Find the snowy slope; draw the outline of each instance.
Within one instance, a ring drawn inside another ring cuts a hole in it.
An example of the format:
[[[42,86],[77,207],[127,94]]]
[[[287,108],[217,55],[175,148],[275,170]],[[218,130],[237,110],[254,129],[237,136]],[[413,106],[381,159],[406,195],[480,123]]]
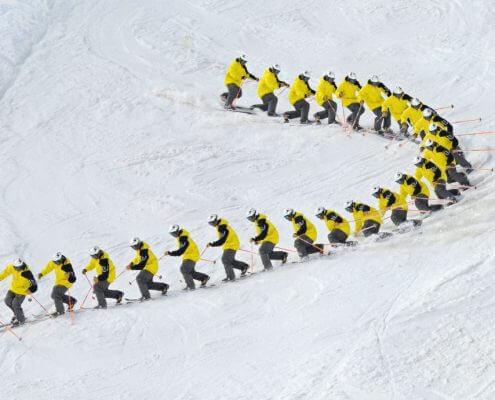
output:
[[[385,142],[376,136],[346,135],[338,128],[287,126],[260,116],[224,113],[217,103],[226,66],[241,49],[249,55],[249,70],[259,76],[270,63],[280,63],[287,82],[303,69],[312,70],[314,88],[320,75],[331,68],[339,79],[354,70],[362,82],[375,72],[390,87],[398,86],[434,106],[457,105],[443,116],[452,120],[483,116],[483,123],[456,126],[456,133],[494,129],[494,1],[450,2],[315,1],[309,6],[299,1],[203,1],[5,0],[0,2],[0,153],[3,161],[0,173],[0,240],[3,264],[20,253],[38,273],[54,251],[62,250],[80,270],[88,260],[87,249],[97,243],[109,251],[120,271],[133,255],[126,242],[137,234],[151,243],[158,254],[176,245],[166,232],[170,224],[179,223],[191,232],[201,248],[216,235],[205,222],[212,211],[227,217],[240,235],[245,250],[254,227],[243,217],[251,206],[267,213],[279,228],[282,247],[292,247],[291,226],[282,217],[283,208],[292,207],[311,216],[317,205],[342,209],[343,202],[350,199],[374,202],[369,191],[377,184],[394,187],[393,176],[397,170],[411,171],[411,161],[418,149],[412,143],[384,149]],[[495,399],[494,336],[495,315],[493,257],[494,180],[492,174],[477,172],[471,176],[480,186],[466,193],[461,203],[426,220],[420,233],[405,234],[383,243],[367,243],[341,256],[288,266],[232,284],[186,294],[182,293],[177,259],[163,259],[160,270],[173,289],[166,299],[99,312],[76,313],[72,325],[67,318],[21,328],[22,343],[7,333],[0,334],[1,398],[72,399],[353,399]],[[495,147],[493,135],[463,136],[464,149]],[[41,281],[37,299],[49,307],[52,276]],[[473,164],[494,167],[488,153],[466,153]],[[134,274],[126,273],[115,284],[133,298],[138,290],[128,285]],[[246,83],[241,105],[257,102],[254,83]],[[72,294],[81,300],[89,289],[81,274]],[[222,266],[199,265],[217,281],[223,277]],[[27,315],[40,313],[37,303],[24,303]],[[280,97],[279,110],[289,109],[285,91]],[[8,309],[0,308],[0,320],[11,318]],[[320,240],[325,240],[325,227],[318,221]],[[219,258],[219,250],[208,250],[206,257]],[[9,282],[0,282],[0,293],[7,291]],[[369,111],[362,123],[372,124]],[[250,262],[248,253],[239,256]]]

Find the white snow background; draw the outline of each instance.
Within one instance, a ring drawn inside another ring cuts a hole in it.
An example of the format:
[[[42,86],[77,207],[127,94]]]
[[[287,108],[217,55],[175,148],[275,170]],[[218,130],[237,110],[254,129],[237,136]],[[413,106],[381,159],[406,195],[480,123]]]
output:
[[[318,205],[343,211],[343,202],[352,199],[375,203],[369,192],[376,184],[398,189],[392,178],[397,170],[411,172],[417,146],[411,143],[384,149],[385,140],[372,135],[345,135],[339,127],[291,127],[265,117],[223,112],[218,103],[226,67],[241,50],[248,54],[248,69],[258,77],[272,63],[279,63],[288,83],[302,70],[311,70],[313,89],[324,72],[333,69],[339,81],[352,70],[363,83],[375,73],[390,87],[398,86],[432,106],[456,105],[442,115],[451,121],[482,116],[482,123],[455,125],[456,134],[495,129],[495,2],[491,0],[456,1],[356,0],[314,1],[164,0],[2,0],[0,4],[0,260],[4,265],[21,254],[37,274],[55,251],[62,251],[73,260],[79,279],[71,293],[81,301],[89,288],[80,271],[89,258],[87,250],[96,243],[109,252],[120,272],[133,255],[127,241],[136,234],[150,243],[157,254],[176,247],[167,227],[177,222],[190,231],[201,248],[217,234],[205,221],[213,211],[230,220],[246,250],[255,227],[244,218],[250,206],[268,214],[279,229],[282,247],[292,247],[291,225],[282,218],[283,209],[290,206],[310,216],[318,226],[320,242],[326,239],[326,227],[311,215]],[[7,331],[0,335],[0,399],[85,399],[276,400],[495,399],[494,198],[494,175],[479,171],[469,176],[479,187],[465,193],[461,202],[427,219],[419,232],[404,234],[382,243],[369,242],[344,255],[285,266],[229,285],[217,285],[224,274],[222,265],[200,264],[197,269],[212,275],[216,288],[183,294],[177,258],[162,259],[159,269],[171,286],[170,296],[152,302],[74,314],[73,323],[66,317],[20,328],[21,343]],[[462,136],[463,149],[495,148],[495,135]],[[35,297],[49,308],[53,275],[42,279]],[[475,166],[494,167],[489,152],[468,152],[467,157]],[[135,274],[128,271],[113,286],[137,298],[137,288],[128,284]],[[241,106],[257,102],[255,83],[245,83]],[[25,301],[27,316],[40,313],[39,305]],[[280,95],[279,111],[288,110],[287,91]],[[0,318],[8,321],[11,312],[2,304]],[[204,256],[218,259],[220,251],[211,249]],[[362,123],[369,127],[373,116],[367,111]],[[1,296],[8,290],[9,281],[0,283]],[[238,255],[250,263],[249,253]],[[262,268],[256,256],[254,270]]]

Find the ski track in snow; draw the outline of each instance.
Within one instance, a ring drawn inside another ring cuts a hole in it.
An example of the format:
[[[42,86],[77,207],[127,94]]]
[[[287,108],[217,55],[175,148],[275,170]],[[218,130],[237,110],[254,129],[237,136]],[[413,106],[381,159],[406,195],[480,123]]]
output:
[[[254,229],[244,218],[245,209],[255,207],[269,215],[279,229],[282,247],[292,247],[290,224],[281,217],[283,208],[292,207],[311,217],[319,205],[342,211],[343,202],[352,199],[375,203],[369,192],[377,184],[397,188],[392,178],[397,170],[412,172],[411,161],[418,149],[413,143],[391,144],[371,134],[347,134],[337,127],[291,127],[265,117],[223,112],[218,104],[226,66],[241,49],[249,55],[249,70],[259,77],[269,64],[281,63],[283,80],[290,82],[300,70],[311,69],[314,89],[321,74],[331,68],[339,79],[354,70],[362,83],[375,72],[392,88],[397,85],[433,106],[456,105],[442,114],[451,121],[481,116],[482,122],[455,126],[457,133],[494,129],[494,2],[426,1],[419,7],[407,1],[317,1],[310,4],[277,0],[258,6],[252,2],[212,0],[174,2],[123,0],[117,3],[106,1],[4,0],[0,5],[0,151],[4,162],[0,182],[0,244],[4,264],[21,253],[37,273],[55,250],[65,252],[79,271],[88,260],[87,249],[97,243],[110,252],[119,272],[133,255],[126,242],[138,234],[159,253],[175,247],[166,226],[178,222],[191,232],[201,248],[216,235],[205,219],[212,211],[227,217],[246,244]],[[416,399],[488,400],[495,398],[493,263],[494,177],[481,171],[469,177],[478,187],[464,193],[463,201],[425,220],[422,228],[378,244],[367,240],[356,249],[302,264],[294,263],[226,285],[219,285],[223,267],[200,262],[197,269],[211,275],[216,287],[183,294],[177,259],[162,259],[160,272],[172,286],[168,297],[99,312],[86,310],[74,314],[74,320],[60,318],[19,328],[21,343],[7,332],[0,332],[0,384],[5,398],[197,399],[355,400]],[[493,135],[463,136],[461,142],[464,149],[495,147]],[[113,284],[129,297],[138,297],[136,285],[128,286],[136,273],[126,273]],[[40,281],[37,299],[51,308],[52,275]],[[257,104],[255,83],[245,83],[239,105]],[[494,167],[491,154],[467,152],[468,159],[477,166]],[[80,274],[71,294],[82,300],[89,287]],[[38,305],[23,302],[28,317],[40,313]],[[280,95],[278,110],[288,110],[287,90]],[[219,260],[220,250],[209,249],[204,257]],[[320,241],[326,239],[324,225],[316,220]],[[362,125],[371,127],[372,117],[367,110]],[[2,307],[0,320],[9,320],[9,313]],[[238,252],[241,259],[251,263],[250,254]],[[0,282],[0,293],[6,292],[9,282]],[[262,268],[256,256],[254,270]]]

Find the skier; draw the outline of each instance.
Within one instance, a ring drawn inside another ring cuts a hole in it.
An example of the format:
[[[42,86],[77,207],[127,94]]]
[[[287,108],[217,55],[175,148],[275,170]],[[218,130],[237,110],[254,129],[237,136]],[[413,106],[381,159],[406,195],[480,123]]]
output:
[[[448,121],[441,117],[435,112],[430,108],[425,108],[423,111],[423,116],[415,123],[414,128],[414,132],[415,136],[419,136],[423,143],[429,138],[432,137],[428,135],[430,124],[434,123],[443,130],[446,130],[449,134],[453,134],[453,127]]]
[[[400,120],[400,133],[407,137],[408,137],[408,127],[411,127],[413,131],[413,136],[416,137],[417,135],[414,131],[414,127],[419,120],[423,118],[423,110],[429,107],[424,104],[417,98],[413,98],[410,103],[409,107],[406,108],[401,115]]]
[[[278,79],[278,75],[280,71],[280,66],[276,64],[266,70],[262,76],[259,82],[257,90],[257,95],[262,99],[263,104],[252,105],[250,109],[258,108],[264,111],[267,111],[267,116],[277,116],[276,109],[278,99],[273,92],[280,87],[289,87],[288,83],[285,82]]]
[[[435,123],[429,124],[429,135],[425,136],[421,145],[423,147],[425,147],[426,143],[429,139],[447,149],[452,152],[455,160],[458,165],[460,165],[466,169],[469,174],[472,170],[472,166],[465,158],[464,154],[460,148],[459,143],[457,139],[453,133],[449,133],[447,129],[442,128],[442,125]]]
[[[390,116],[388,113],[384,119],[382,113],[382,105],[385,99],[382,95],[388,96],[392,95],[389,89],[382,83],[376,75],[373,75],[363,87],[358,91],[358,99],[361,105],[365,103],[368,108],[372,111],[375,116],[374,125],[374,131],[375,131],[383,136],[382,123],[386,126],[390,126]]]
[[[226,219],[219,218],[217,214],[213,214],[209,216],[208,224],[216,228],[218,236],[218,240],[208,243],[208,247],[217,247],[222,246],[223,251],[222,258],[222,262],[225,268],[226,276],[222,281],[224,282],[233,281],[236,279],[234,269],[237,269],[241,271],[241,276],[245,276],[249,266],[247,263],[235,259],[236,253],[240,247],[240,243],[237,235],[233,228],[231,227]]]
[[[148,244],[142,241],[139,237],[132,238],[129,244],[132,249],[136,251],[134,259],[126,266],[126,270],[139,270],[136,280],[142,297],[141,300],[147,300],[151,299],[150,290],[160,291],[162,295],[166,295],[169,288],[168,283],[153,282],[153,278],[158,272],[159,267],[157,258],[150,248]]]
[[[451,151],[435,142],[430,139],[428,139],[425,145],[425,149],[423,153],[423,159],[431,160],[442,169],[445,169],[447,176],[447,183],[457,182],[465,187],[470,186],[469,180],[465,174],[456,170],[456,164],[455,157]]]
[[[317,124],[321,124],[322,119],[328,118],[328,124],[336,123],[336,119],[337,103],[333,99],[334,94],[336,89],[335,78],[334,73],[330,71],[322,77],[318,85],[316,92],[315,98],[317,103],[325,109],[314,114],[314,117]]]
[[[330,245],[343,244],[354,245],[356,242],[347,242],[348,237],[350,234],[350,226],[348,221],[338,213],[335,211],[321,207],[318,207],[315,212],[315,216],[320,219],[324,220],[327,227],[329,231],[328,238]]]
[[[109,289],[110,284],[114,282],[115,278],[115,267],[107,252],[104,251],[97,246],[95,246],[90,249],[89,253],[91,257],[90,261],[82,271],[84,275],[95,268],[97,274],[93,279],[93,290],[97,298],[98,304],[94,309],[106,309],[107,305],[106,298],[112,298],[116,300],[116,304],[121,304],[124,293],[121,291]]]
[[[233,102],[236,98],[240,98],[242,95],[241,85],[242,87],[243,80],[248,79],[259,81],[259,79],[248,71],[246,66],[247,58],[245,54],[242,54],[232,62],[228,68],[224,78],[224,84],[227,86],[228,92],[222,93],[221,98],[225,103],[225,109],[233,109]]]
[[[309,103],[304,99],[317,93],[309,86],[310,73],[308,71],[304,71],[295,78],[290,88],[289,94],[288,96],[290,104],[295,108],[295,111],[288,111],[283,114],[284,122],[288,123],[290,119],[301,117],[299,121],[303,124],[309,124],[308,116],[310,107]]]
[[[258,213],[255,209],[251,208],[247,213],[247,219],[255,224],[256,236],[251,238],[249,241],[257,245],[261,242],[261,246],[259,248],[260,257],[265,271],[273,269],[273,266],[270,260],[281,260],[282,264],[286,263],[288,257],[288,253],[283,251],[274,251],[274,247],[278,244],[279,238],[278,232],[274,225],[264,214]]]
[[[31,270],[21,258],[17,258],[12,264],[8,264],[0,274],[0,282],[9,276],[14,275],[9,289],[5,298],[5,304],[13,311],[14,316],[11,320],[11,326],[23,325],[26,319],[22,308],[22,304],[26,296],[37,291],[37,284]]]
[[[197,280],[201,282],[201,287],[205,287],[210,277],[206,274],[195,271],[195,266],[200,257],[200,255],[196,244],[192,239],[188,231],[179,227],[179,225],[172,225],[169,230],[169,233],[177,239],[178,249],[174,251],[166,251],[164,255],[171,256],[182,256],[182,263],[180,269],[187,287],[182,290],[195,290],[195,284],[194,280]]]
[[[438,204],[436,205],[430,205],[429,202],[430,192],[427,186],[423,182],[418,180],[414,177],[410,175],[398,172],[395,177],[395,181],[400,185],[400,193],[406,200],[408,195],[414,200],[415,205],[418,210],[423,211],[429,211],[434,212],[443,209],[443,206]]]
[[[312,222],[301,213],[297,212],[290,208],[287,208],[284,213],[284,218],[292,222],[294,231],[293,236],[295,239],[294,246],[296,249],[300,258],[304,258],[310,254],[315,253],[321,253],[324,251],[323,244],[313,244],[317,237],[317,231]]]
[[[61,253],[57,252],[38,275],[38,280],[55,270],[55,283],[50,297],[54,300],[56,311],[51,315],[54,316],[63,315],[65,311],[64,303],[68,305],[68,311],[72,311],[77,301],[74,297],[65,294],[72,286],[76,280],[75,272],[69,259]]]
[[[367,237],[374,234],[378,234],[382,223],[382,219],[381,219],[380,214],[376,209],[367,205],[363,203],[351,201],[347,201],[345,204],[345,210],[352,214],[354,219],[355,225],[355,234],[362,232],[365,237]]]
[[[361,130],[362,128],[359,123],[360,117],[365,111],[362,104],[359,102],[357,93],[362,88],[353,71],[349,75],[347,75],[337,88],[336,95],[341,101],[343,106],[349,109],[351,113],[346,119],[347,123],[351,126],[352,129]]]
[[[429,161],[419,156],[412,161],[416,167],[415,176],[418,181],[423,177],[428,180],[434,189],[435,193],[439,199],[449,199],[453,203],[457,202],[456,196],[459,196],[459,191],[454,189],[448,190],[446,188],[446,182],[447,178],[445,170],[436,165],[433,161]]]
[[[404,198],[401,194],[392,191],[388,189],[379,187],[375,187],[372,192],[373,196],[378,199],[378,208],[382,217],[384,216],[387,211],[391,210],[391,219],[393,223],[397,226],[407,221],[408,205]],[[413,223],[416,225],[420,224],[419,220],[413,220]]]
[[[408,106],[408,102],[412,100],[412,97],[405,93],[401,87],[396,87],[391,95],[383,102],[382,107],[382,116],[385,120],[384,127],[385,132],[391,132],[390,127],[391,123],[390,116],[391,115],[401,128],[401,121],[400,123],[401,116]]]

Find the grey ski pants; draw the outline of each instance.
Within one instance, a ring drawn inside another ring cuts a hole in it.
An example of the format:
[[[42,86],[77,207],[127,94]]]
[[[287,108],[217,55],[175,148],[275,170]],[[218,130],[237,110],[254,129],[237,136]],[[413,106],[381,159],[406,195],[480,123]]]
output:
[[[366,237],[370,236],[374,234],[378,234],[378,233],[380,229],[380,225],[378,222],[371,220],[365,220],[363,224],[362,231],[364,236]]]
[[[391,123],[390,117],[391,119],[391,117],[389,113],[386,114],[386,117],[383,117],[381,107],[376,108],[371,111],[373,112],[375,116],[374,125],[374,130],[377,131],[382,129],[383,128],[381,127],[386,128],[390,127]]]
[[[347,107],[351,112],[351,113],[346,119],[347,123],[350,124],[353,128],[359,126],[360,119],[361,115],[365,112],[364,106],[358,103],[352,103],[347,106]]]
[[[435,182],[434,189],[435,193],[439,199],[447,199],[456,200],[456,196],[450,191],[446,189],[446,182],[442,179]]]
[[[446,171],[449,183],[452,182],[457,182],[462,185],[466,186],[470,186],[470,183],[465,173],[459,172],[457,171],[455,166],[449,166],[451,167],[447,167]]]
[[[464,155],[464,154],[459,147],[456,147],[454,150],[453,155],[456,162],[456,164],[457,164],[467,169],[471,169],[473,167],[472,166],[466,159]]]
[[[234,84],[228,84],[227,87],[228,92],[222,93],[221,97],[226,99],[225,104],[226,107],[230,107],[235,99],[238,98],[242,97],[242,91],[240,87]]]
[[[420,194],[416,196],[414,200],[416,208],[421,211],[437,211],[443,209],[443,206],[438,204],[436,205],[431,205],[429,204],[429,200],[427,196],[423,194]]]
[[[108,290],[110,283],[106,281],[99,281],[93,285],[93,290],[97,299],[99,306],[106,308],[107,306],[106,298],[110,298],[117,299],[122,296],[123,296],[123,292],[115,290]]]
[[[65,294],[68,290],[68,288],[62,285],[55,285],[52,290],[51,297],[54,301],[55,306],[56,310],[60,315],[65,313],[64,303],[70,306],[75,306],[73,305],[78,301],[72,297]]]
[[[298,253],[301,258],[305,257],[310,254],[322,252],[323,248],[323,244],[313,244],[313,241],[309,237],[305,235],[301,235],[295,240],[294,245]]]
[[[249,267],[247,263],[241,261],[235,260],[236,251],[231,249],[227,249],[223,251],[222,258],[222,262],[224,266],[227,278],[230,280],[235,280],[235,276],[234,269],[243,270]]]
[[[153,282],[153,274],[150,272],[145,270],[141,270],[137,276],[136,279],[139,289],[143,298],[148,299],[150,298],[150,290],[160,291],[162,292],[168,287],[167,284],[159,282]]]
[[[267,93],[262,98],[261,97],[263,104],[257,104],[252,106],[252,108],[258,108],[264,111],[267,111],[268,116],[275,116],[276,114],[276,107],[278,102],[278,98],[272,93]]]
[[[286,252],[282,251],[274,251],[275,244],[271,242],[265,241],[260,245],[259,251],[260,257],[265,270],[273,269],[273,266],[270,260],[283,260],[287,254]]]
[[[335,102],[331,100],[328,100],[323,103],[324,110],[318,112],[314,114],[314,118],[319,118],[320,120],[324,119],[328,117],[328,123],[330,124],[335,123],[336,114],[337,106],[336,102]]]
[[[195,261],[184,259],[180,267],[180,270],[184,278],[186,284],[189,289],[195,289],[195,285],[194,280],[202,281],[208,277],[208,275],[195,271]]]
[[[25,322],[25,318],[22,307],[22,304],[26,296],[17,294],[9,290],[5,298],[5,303],[13,312],[16,318],[20,323],[24,323]]]
[[[309,103],[306,100],[302,99],[293,104],[294,109],[295,107],[295,111],[290,111],[283,114],[289,119],[292,119],[300,117],[300,121],[305,123],[308,119],[308,116],[310,107]]]
[[[391,219],[393,223],[397,226],[399,226],[399,225],[407,220],[407,211],[403,209],[399,208],[394,208],[391,213]]]
[[[337,243],[341,243],[342,244],[346,242],[348,236],[346,233],[339,229],[333,229],[328,235],[328,239],[331,244]]]

